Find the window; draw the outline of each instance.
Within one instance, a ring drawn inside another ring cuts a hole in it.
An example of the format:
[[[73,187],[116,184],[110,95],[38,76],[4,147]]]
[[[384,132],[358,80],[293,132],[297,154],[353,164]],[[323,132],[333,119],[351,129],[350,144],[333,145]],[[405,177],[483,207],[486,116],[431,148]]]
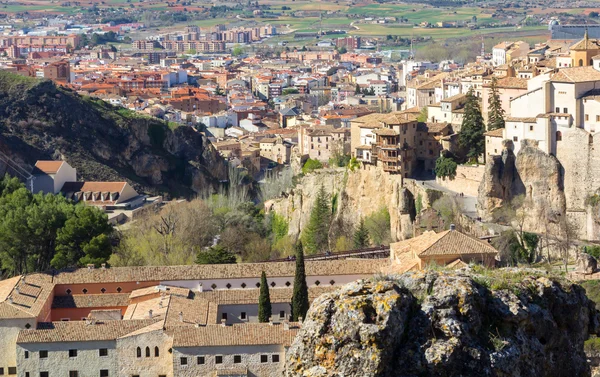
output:
[[[141,352],[141,348],[139,347],[137,347],[136,354],[137,357],[140,358],[141,358],[142,354]]]
[[[282,318],[285,318],[285,311],[280,311],[279,315],[281,319]]]
[[[513,141],[517,142],[518,141],[518,137],[516,136],[514,136],[513,139]]]
[[[268,361],[268,355],[261,355],[261,363],[267,363]]]
[[[205,357],[203,356],[198,356],[197,359],[197,363],[198,365],[202,365],[205,364]]]
[[[222,320],[227,320],[228,318],[228,317],[227,313],[222,313]]]
[[[183,365],[187,365],[187,357],[181,357],[180,360],[180,364]]]
[[[272,362],[274,363],[278,363],[279,361],[279,356],[278,354],[274,354],[273,356],[272,354]]]
[[[39,375],[41,376],[39,377],[49,377],[49,372],[47,371],[41,371]]]
[[[247,318],[247,313],[245,312],[241,312],[240,317],[242,320],[246,320]]]
[[[67,352],[69,352],[69,357],[77,357],[77,349],[71,349]]]
[[[78,371],[69,371],[69,377],[78,377]]]
[[[4,375],[4,368],[0,368],[0,375]]]
[[[563,111],[565,114],[568,113],[568,109],[567,108],[563,108],[564,111]]]
[[[108,377],[109,375],[109,371],[105,369],[101,370],[100,371],[100,377]]]
[[[17,370],[16,367],[8,367],[8,374],[11,375],[15,375],[17,374]]]
[[[29,351],[25,351],[24,354],[24,358],[27,359],[29,358]]]
[[[222,364],[223,362],[223,356],[219,355],[218,355],[216,356],[215,357],[215,364]]]
[[[25,377],[30,377],[30,373],[28,372],[26,372],[25,375]]]
[[[555,108],[555,113],[560,113],[560,108],[558,107]]]
[[[243,288],[245,288],[247,285],[244,283],[242,283],[241,286]]]
[[[145,351],[145,355],[146,357],[150,357],[150,348],[148,347],[146,347]]]
[[[154,351],[154,355],[155,357],[159,357],[159,348],[157,347],[155,347]]]
[[[48,351],[46,350],[40,350],[39,353],[39,358],[47,358],[48,356]]]
[[[533,131],[534,126],[532,125],[530,125],[529,128],[530,131]]]
[[[122,289],[121,287],[117,287],[116,291],[119,293],[121,293]]]
[[[82,291],[84,294],[87,294],[88,290],[84,288]]]
[[[589,121],[589,114],[585,114],[585,121]]]
[[[556,134],[556,141],[561,141],[562,139],[562,135],[560,131],[557,131]]]
[[[234,364],[238,364],[241,363],[241,355],[234,355]]]
[[[72,291],[73,290],[67,289],[66,291],[67,295],[71,295]]]
[[[102,349],[99,349],[99,356],[101,357],[108,356],[108,349],[104,348],[100,348]]]
[[[596,118],[596,122],[600,122],[600,115],[597,115]]]
[[[272,281],[270,285],[272,286],[270,287],[275,287],[276,285],[277,284],[273,281],[273,283]]]
[[[225,286],[229,289],[231,288],[231,284],[229,283]]]
[[[106,289],[105,288],[101,288],[101,293],[105,294],[104,293],[106,292]]]

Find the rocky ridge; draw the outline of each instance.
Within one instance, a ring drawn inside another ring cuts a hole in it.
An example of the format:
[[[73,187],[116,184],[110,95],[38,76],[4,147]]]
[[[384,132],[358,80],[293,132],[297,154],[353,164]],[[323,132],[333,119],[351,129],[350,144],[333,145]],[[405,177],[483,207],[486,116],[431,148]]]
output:
[[[535,270],[507,269],[493,271],[464,269],[457,271],[421,271],[392,276],[382,276],[349,284],[334,292],[323,295],[314,301],[300,332],[287,353],[285,377],[315,376],[375,376],[379,377],[448,376],[590,376],[590,370],[584,351],[584,340],[600,331],[600,317],[593,302],[586,297],[584,289],[577,285],[549,277],[543,272]]]
[[[170,193],[174,195],[190,195],[212,189],[220,180],[227,179],[227,166],[203,135],[188,127],[169,128],[166,122],[154,118],[141,116],[133,112],[112,106],[104,101],[80,96],[68,89],[58,87],[50,81],[21,77],[2,70],[0,74],[0,151],[30,170],[38,159],[64,159],[77,169],[79,179],[102,181],[127,181],[141,192],[156,193]],[[6,173],[6,167],[0,163],[0,174]]]

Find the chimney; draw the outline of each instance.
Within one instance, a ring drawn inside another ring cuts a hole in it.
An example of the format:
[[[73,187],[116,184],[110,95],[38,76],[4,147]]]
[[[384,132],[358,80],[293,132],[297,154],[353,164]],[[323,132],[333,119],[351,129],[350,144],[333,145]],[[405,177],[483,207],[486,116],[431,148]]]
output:
[[[179,321],[182,322],[183,322],[183,312],[180,311],[179,314]]]
[[[89,270],[93,270],[95,267],[95,265],[93,264],[87,264],[88,271]]]
[[[303,317],[301,316],[298,317],[298,322],[301,323],[303,323]]]
[[[105,270],[106,268],[106,263],[102,263],[101,265],[101,269]]]
[[[221,326],[225,327],[226,325],[226,319],[221,319]]]
[[[16,293],[19,294],[20,294],[20,290],[19,286],[16,286],[15,289]]]
[[[198,290],[199,292],[203,292],[203,284],[201,283],[199,283],[199,287]]]
[[[456,230],[455,224],[450,224],[450,230],[452,231]]]
[[[148,312],[148,316],[151,320],[153,317],[153,311],[151,308]]]
[[[289,330],[290,328],[289,322],[287,320],[283,322],[283,329],[285,330]]]

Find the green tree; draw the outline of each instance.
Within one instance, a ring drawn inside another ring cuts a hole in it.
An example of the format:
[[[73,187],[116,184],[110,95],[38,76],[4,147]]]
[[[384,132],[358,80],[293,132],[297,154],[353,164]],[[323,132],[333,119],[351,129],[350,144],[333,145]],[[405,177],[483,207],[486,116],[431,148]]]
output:
[[[391,220],[388,208],[383,205],[380,209],[374,212],[365,218],[365,226],[368,231],[370,240],[373,245],[377,245],[388,244],[391,242]]]
[[[269,322],[270,318],[272,314],[272,308],[270,300],[270,296],[266,273],[262,270],[260,285],[259,303],[258,312],[258,318],[259,322]]]
[[[484,153],[485,143],[485,136],[484,138],[485,128],[484,121],[481,112],[479,101],[472,88],[470,88],[467,94],[467,99],[464,108],[464,115],[460,132],[459,133],[459,145],[466,150],[466,156],[471,161],[475,161]]]
[[[226,95],[225,94],[225,93],[222,88],[218,85],[217,86],[215,90],[215,95],[220,96]]]
[[[238,45],[236,45],[232,50],[232,56],[238,57],[244,54],[244,50],[242,46]]]
[[[505,127],[505,122],[504,118],[505,112],[502,106],[498,90],[497,79],[494,75],[490,87],[490,94],[488,100],[489,107],[488,114],[488,130],[493,130],[503,128]]]
[[[299,242],[296,248],[296,268],[293,289],[292,304],[291,302],[292,310],[292,321],[297,321],[301,318],[306,318],[306,314],[309,308],[308,287],[306,281],[303,247],[302,242]]]
[[[446,157],[442,155],[436,160],[435,171],[436,177],[443,178],[447,177],[452,180],[455,178],[456,174],[457,167],[457,163],[450,157]]]
[[[236,263],[236,256],[228,250],[222,245],[217,245],[205,250],[199,251],[196,260],[196,264],[232,264]]]
[[[428,121],[428,109],[426,106],[422,108],[418,117],[417,116],[417,121],[423,123]]]
[[[369,234],[368,230],[365,225],[364,218],[361,217],[359,224],[355,231],[353,236],[354,246],[355,249],[360,249],[365,248],[369,246]]]
[[[286,236],[288,234],[289,228],[288,223],[283,216],[277,214],[277,213],[273,212],[271,219],[271,230],[273,238],[273,243],[275,243]]]
[[[108,223],[106,214],[97,208],[83,205],[76,205],[73,216],[66,221],[64,227],[58,230],[56,241],[56,253],[51,261],[52,267],[59,269],[72,266],[81,265],[86,260],[93,260],[96,262],[103,263],[107,261],[112,251],[112,245],[102,238],[97,239],[92,243],[95,238],[103,235],[107,236],[111,234],[113,230],[112,226]],[[92,254],[88,255],[85,250]]]
[[[356,84],[355,89],[355,94],[357,95],[361,94],[361,89],[359,85],[360,84]]]
[[[282,94],[283,95],[298,94],[299,92],[299,90],[295,87],[289,87],[291,88],[287,88],[283,89]]]
[[[328,236],[332,214],[330,204],[330,198],[322,185],[317,193],[315,202],[311,211],[309,222],[301,237],[308,253],[312,254],[326,251],[328,247]]]

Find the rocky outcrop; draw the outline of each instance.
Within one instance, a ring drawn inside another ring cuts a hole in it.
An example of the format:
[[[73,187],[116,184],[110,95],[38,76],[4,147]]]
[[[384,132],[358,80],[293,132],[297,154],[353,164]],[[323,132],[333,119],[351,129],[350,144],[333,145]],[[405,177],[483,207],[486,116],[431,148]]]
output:
[[[597,260],[592,256],[586,253],[578,253],[576,263],[576,272],[584,274],[592,274],[598,271],[597,264]]]
[[[19,77],[4,71],[0,75],[0,150],[30,171],[37,159],[64,159],[77,169],[79,179],[101,181],[127,181],[141,192],[156,193],[168,193],[179,196],[209,191],[221,180],[227,179],[227,166],[203,135],[188,127],[170,129],[164,121],[139,115],[121,108],[114,107],[102,101],[80,96],[67,89],[57,87],[51,82]],[[4,173],[7,167],[0,165],[0,173]]]
[[[289,226],[289,234],[295,237],[305,228],[309,221],[311,211],[319,189],[322,185],[331,198],[335,197],[337,202],[333,225],[336,231],[342,227],[352,229],[361,217],[365,217],[382,208],[388,209],[390,214],[391,234],[394,241],[404,239],[412,235],[412,224],[411,213],[414,209],[414,199],[409,191],[402,187],[402,176],[385,173],[380,167],[368,167],[353,171],[343,168],[317,170],[303,177],[297,186],[285,197],[265,202],[265,208],[267,212],[273,211],[287,219]]]
[[[584,340],[600,331],[600,318],[593,302],[586,297],[584,288],[546,277],[545,272],[518,269],[476,272],[464,268],[456,272],[444,271],[413,272],[389,277],[378,277],[349,284],[334,292],[320,296],[313,303],[299,333],[286,355],[286,377],[365,376],[390,377],[411,376],[554,376],[590,376],[590,371],[584,351]]]
[[[536,142],[524,139],[521,143],[521,148],[516,158],[512,150],[512,142],[507,140],[504,145],[505,147],[501,156],[493,156],[487,163],[484,178],[479,188],[478,203],[478,213],[484,219],[491,220],[495,211],[499,208],[510,203],[516,196],[523,196],[527,215],[524,227],[531,232],[544,232],[546,222],[558,222],[558,217],[566,212],[566,204],[560,163],[554,156],[546,154],[538,148]]]

